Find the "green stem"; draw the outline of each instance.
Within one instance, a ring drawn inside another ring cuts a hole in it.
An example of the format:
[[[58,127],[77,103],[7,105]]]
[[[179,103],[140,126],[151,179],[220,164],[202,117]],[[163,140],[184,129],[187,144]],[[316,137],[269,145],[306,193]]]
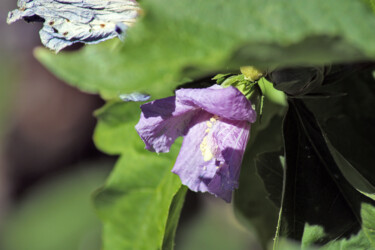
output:
[[[283,180],[282,193],[280,207],[278,220],[275,234],[273,246],[273,250],[276,250],[279,240],[280,232],[281,228],[282,212],[282,211],[284,200],[286,185],[286,168],[285,163],[284,161],[283,168]]]

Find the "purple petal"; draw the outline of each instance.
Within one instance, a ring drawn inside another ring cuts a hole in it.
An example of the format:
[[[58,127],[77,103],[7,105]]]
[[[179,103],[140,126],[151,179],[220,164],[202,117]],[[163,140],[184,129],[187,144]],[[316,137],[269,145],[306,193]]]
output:
[[[234,121],[219,117],[214,116],[208,112],[200,111],[192,120],[187,133],[184,138],[182,146],[174,167],[172,171],[180,176],[182,183],[194,191],[209,192],[218,196],[230,203],[232,192],[238,186],[238,179],[243,156],[249,135],[250,123],[246,121]]]
[[[213,137],[219,138],[218,143],[221,150],[221,155],[224,161],[218,170],[215,176],[208,187],[210,193],[212,193],[222,198],[228,202],[230,202],[233,189],[238,188],[238,181],[243,157],[246,147],[250,132],[250,125],[248,122],[240,121],[232,121],[223,118],[217,122],[218,124],[213,133]]]
[[[190,105],[194,107],[198,107],[203,109],[210,113],[232,120],[236,120],[247,121],[253,123],[256,119],[256,112],[252,108],[250,101],[237,89],[231,86],[226,88],[224,88],[218,85],[213,85],[212,87],[204,89],[181,89],[176,91],[176,97],[177,101],[182,103],[186,105]]]
[[[177,103],[175,97],[167,97],[169,98],[160,99],[141,105],[142,112],[140,120],[135,127],[138,133],[146,145],[146,149],[157,152],[169,152],[170,147],[174,142],[176,138],[185,134],[186,132],[187,126],[196,112],[193,107],[188,106]]]
[[[203,192],[208,191],[207,185],[216,173],[216,167],[214,158],[211,161],[205,162],[201,152],[200,145],[206,135],[205,131],[207,127],[206,123],[213,115],[201,110],[192,120],[189,126],[190,128],[187,134],[184,138],[180,152],[178,156],[172,172],[178,174],[183,184],[188,186],[192,191],[201,191]]]
[[[209,184],[208,188],[209,192],[214,194],[219,197],[220,197],[229,203],[231,200],[232,196],[232,192],[234,188],[238,188],[238,185],[233,186],[233,189],[227,189],[223,188],[222,185],[228,180],[227,176],[230,175],[229,166],[230,165],[225,164],[224,165],[220,167],[216,174]]]

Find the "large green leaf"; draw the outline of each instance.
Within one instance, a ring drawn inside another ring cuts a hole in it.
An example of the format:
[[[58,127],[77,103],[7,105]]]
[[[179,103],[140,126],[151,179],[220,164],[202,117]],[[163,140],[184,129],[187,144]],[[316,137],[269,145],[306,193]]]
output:
[[[161,249],[164,244],[173,244],[169,242],[164,242],[164,234],[167,229],[167,237],[171,238],[177,225],[178,217],[183,201],[184,194],[178,193],[181,185],[179,178],[170,171],[178,151],[178,145],[173,147],[169,154],[158,154],[146,151],[143,142],[139,139],[134,127],[140,117],[139,103],[114,103],[109,104],[98,111],[97,115],[100,119],[95,134],[95,140],[98,147],[107,153],[116,154],[122,154],[115,168],[104,187],[95,194],[95,205],[98,213],[104,225],[103,240],[104,249],[114,250],[119,249]],[[173,203],[172,203],[177,192],[178,194]],[[168,218],[170,211],[172,217]]]
[[[334,93],[345,93],[346,95],[339,97],[335,97],[316,100],[306,102],[317,118],[323,131],[324,138],[331,153],[334,158],[336,163],[345,177],[355,188],[373,198],[375,191],[375,170],[372,165],[375,161],[375,142],[374,144],[375,133],[373,129],[375,122],[375,118],[372,110],[375,104],[375,100],[373,97],[375,93],[375,80],[373,74],[374,65],[370,65],[364,69],[355,71],[352,75],[343,78],[334,85],[321,88],[324,91],[328,91]]]
[[[185,76],[198,76],[214,71],[226,71],[250,64],[264,66],[281,65],[320,64],[336,62],[362,60],[375,57],[375,34],[373,30],[375,23],[375,17],[364,1],[340,0],[291,0],[287,1],[271,0],[240,0],[236,1],[214,0],[182,0],[178,1],[158,0],[143,0],[141,4],[145,15],[129,32],[124,45],[113,42],[89,46],[78,52],[55,55],[44,49],[37,49],[35,55],[44,65],[61,78],[85,91],[98,92],[107,98],[115,98],[120,93],[146,89],[156,96],[165,95]]]
[[[303,103],[299,101],[292,101],[284,124],[284,134],[286,158],[286,185],[283,206],[283,224],[287,226],[285,232],[289,237],[302,241],[303,246],[308,246],[312,244],[325,244],[331,241],[337,241],[344,239],[353,238],[353,242],[358,239],[354,236],[363,231],[363,237],[359,244],[364,245],[369,249],[374,248],[373,220],[374,202],[351,186],[342,173],[328,147],[316,120],[310,111],[306,109]]]
[[[335,77],[336,84],[316,90],[333,94],[331,98],[322,98],[307,102],[314,111],[323,126],[319,126],[313,115],[308,111],[300,101],[293,101],[285,121],[284,128],[287,165],[285,198],[282,212],[283,216],[282,225],[283,233],[295,239],[302,241],[302,248],[307,249],[313,244],[325,244],[323,249],[375,249],[374,240],[374,187],[372,183],[374,176],[372,168],[373,158],[373,132],[370,128],[374,120],[373,113],[370,109],[373,105],[374,81],[371,68],[353,67],[361,70],[351,71],[352,75],[340,76]],[[277,155],[264,154],[260,159],[260,167],[263,172],[262,176],[270,196],[276,204],[280,203],[281,175],[282,169],[277,160]],[[347,93],[347,96],[341,95],[335,97],[335,93]],[[340,223],[341,232],[335,228]],[[280,243],[278,247],[282,248]],[[327,209],[323,208],[328,205]]]
[[[108,154],[117,155],[125,153],[130,149],[136,148],[139,151],[143,151],[144,145],[141,139],[135,130],[135,125],[139,120],[141,111],[139,103],[109,102],[94,113],[99,120],[94,135],[94,141],[97,147]]]
[[[327,151],[317,128],[317,125],[310,113],[304,109],[301,102],[291,102],[284,123],[284,138],[286,162],[286,177],[285,195],[282,209],[283,209],[284,228],[286,229],[283,233],[296,240],[300,240],[302,237],[305,223],[312,225],[322,225],[327,236],[319,239],[318,243],[322,244],[348,233],[358,228],[358,222],[350,207],[340,189],[336,184],[329,168],[335,167],[332,158]],[[337,221],[341,222],[339,225]]]

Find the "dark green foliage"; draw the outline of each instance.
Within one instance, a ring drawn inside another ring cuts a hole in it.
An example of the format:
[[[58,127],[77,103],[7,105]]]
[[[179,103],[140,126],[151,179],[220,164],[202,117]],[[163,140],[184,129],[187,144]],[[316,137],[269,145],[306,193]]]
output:
[[[374,89],[373,67],[369,64],[366,68],[359,67],[347,78],[342,78],[332,85],[317,90],[333,94],[329,97],[303,101],[291,98],[289,104],[289,108],[284,120],[285,177],[284,182],[285,187],[281,213],[281,235],[300,241],[304,248],[312,244],[324,245],[323,248],[332,249],[339,247],[343,249],[374,249],[374,197],[375,189],[373,185],[374,171],[373,147],[374,143],[373,131],[369,129],[372,125],[375,118],[368,108],[375,102],[373,97]],[[280,177],[282,172],[282,165],[278,159],[280,153],[268,153],[259,157],[258,168],[263,168],[260,172],[271,198],[276,204],[280,204],[282,186]],[[334,96],[334,93],[345,93],[346,95]],[[305,101],[314,113],[306,108]]]
[[[314,88],[318,87],[323,83],[325,75],[329,69],[324,67],[306,67],[304,68],[287,68],[277,69],[270,72],[267,77],[269,81],[273,83],[275,88],[284,92],[289,95],[296,96],[302,95],[312,91]]]
[[[318,243],[325,243],[331,240],[345,236],[358,230],[359,225],[349,204],[348,204],[337,179],[342,178],[334,161],[329,152],[317,123],[311,113],[306,109],[301,101],[294,101],[289,104],[289,109],[284,122],[284,135],[286,166],[286,175],[285,180],[286,184],[284,201],[283,206],[283,216],[285,217],[286,229],[285,234],[294,239],[301,240],[303,233],[305,224],[322,226],[327,236],[320,239]]]

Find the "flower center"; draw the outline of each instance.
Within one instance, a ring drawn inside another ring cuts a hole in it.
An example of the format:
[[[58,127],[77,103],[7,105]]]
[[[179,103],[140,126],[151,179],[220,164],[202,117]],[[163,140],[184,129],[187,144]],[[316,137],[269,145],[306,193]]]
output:
[[[210,134],[209,134],[211,129],[216,122],[219,118],[217,115],[214,115],[210,120],[206,122],[207,128],[205,131],[206,136],[203,139],[200,145],[200,148],[203,158],[204,161],[210,161],[217,154],[218,146],[216,142],[215,138],[212,137],[212,133]]]

